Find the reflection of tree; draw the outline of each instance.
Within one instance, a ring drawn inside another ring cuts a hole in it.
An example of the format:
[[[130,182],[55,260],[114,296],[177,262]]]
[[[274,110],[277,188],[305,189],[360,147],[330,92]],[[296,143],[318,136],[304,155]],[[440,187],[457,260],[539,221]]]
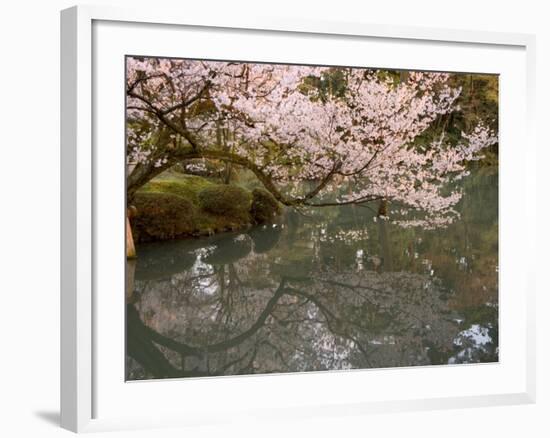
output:
[[[239,334],[222,341],[207,345],[193,346],[174,340],[155,331],[144,325],[140,319],[135,307],[129,305],[127,310],[128,324],[131,334],[128,338],[128,354],[142,364],[144,368],[161,377],[169,377],[178,376],[183,377],[209,375],[211,372],[189,371],[182,370],[178,372],[166,359],[154,344],[165,347],[179,354],[183,364],[186,357],[205,359],[207,355],[226,351],[238,346],[256,334],[264,325],[266,320],[273,310],[281,296],[285,293],[284,283],[283,281],[257,318],[248,329]],[[245,352],[243,356],[232,361],[223,367],[225,369],[238,363],[247,357],[249,353]],[[252,357],[256,356],[258,345],[254,345]]]
[[[443,231],[404,230],[386,222],[372,220],[376,213],[365,208],[324,210],[321,217],[310,217],[293,212],[287,215],[283,224],[255,229],[246,234],[232,234],[206,239],[163,244],[161,253],[153,247],[140,249],[134,289],[128,308],[128,332],[129,378],[213,375],[378,367],[485,361],[498,359],[497,248],[496,183],[483,176],[466,189],[466,196],[461,204],[463,219]],[[484,343],[476,346],[476,338],[482,339]],[[385,262],[391,254],[391,265]]]
[[[434,363],[430,350],[438,351],[441,357],[448,358],[453,351],[452,338],[459,330],[442,296],[443,292],[437,281],[417,274],[363,272],[359,274],[327,272],[314,279],[306,277],[282,279],[275,287],[260,289],[239,276],[239,268],[228,265],[211,273],[211,281],[203,288],[181,289],[173,286],[174,281],[152,284],[136,282],[138,301],[128,309],[128,353],[153,377],[214,375],[417,365]],[[140,353],[132,347],[138,344],[144,346]],[[210,288],[213,281],[218,285],[213,293]],[[148,361],[141,357],[148,354]]]

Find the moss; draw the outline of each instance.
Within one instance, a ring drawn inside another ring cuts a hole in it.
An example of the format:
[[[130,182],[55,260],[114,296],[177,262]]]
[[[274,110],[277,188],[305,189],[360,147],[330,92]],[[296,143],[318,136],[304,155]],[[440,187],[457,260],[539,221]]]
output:
[[[215,187],[216,184],[203,177],[191,175],[183,175],[178,177],[172,176],[168,178],[159,178],[151,181],[144,186],[140,191],[145,192],[153,192],[168,193],[180,196],[191,200],[194,204],[198,204],[198,193],[204,189],[210,187]]]
[[[215,215],[221,215],[244,220],[250,220],[249,210],[252,203],[252,196],[248,191],[240,187],[231,185],[215,185],[202,189],[198,194],[199,204],[203,210]]]
[[[265,190],[256,188],[252,192],[252,203],[250,211],[252,218],[254,222],[260,224],[268,222],[281,213],[281,208],[279,204],[272,194]]]

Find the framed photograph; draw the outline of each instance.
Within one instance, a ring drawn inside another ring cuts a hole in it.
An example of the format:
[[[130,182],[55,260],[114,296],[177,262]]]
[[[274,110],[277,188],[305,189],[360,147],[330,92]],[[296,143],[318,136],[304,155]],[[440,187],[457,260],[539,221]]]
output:
[[[533,138],[534,36],[526,35],[243,17],[240,23],[188,15],[177,11],[141,11],[79,6],[62,11],[61,47],[62,123],[62,219],[61,424],[70,431],[85,431],[222,423],[246,418],[265,419],[527,403],[535,400],[533,253],[535,242],[535,144]]]

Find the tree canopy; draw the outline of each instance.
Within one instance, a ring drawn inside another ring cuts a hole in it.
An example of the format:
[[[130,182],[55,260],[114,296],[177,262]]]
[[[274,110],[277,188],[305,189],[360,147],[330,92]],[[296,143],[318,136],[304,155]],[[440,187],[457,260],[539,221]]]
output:
[[[480,150],[498,142],[494,129],[477,120],[470,130],[448,139],[444,130],[427,141],[414,141],[432,127],[437,118],[456,112],[461,91],[446,73],[416,72],[400,75],[369,69],[128,57],[127,62],[127,157],[133,168],[128,177],[129,200],[138,188],[176,163],[200,159],[221,161],[253,172],[266,189],[282,204],[295,207],[316,207],[384,201],[392,205],[392,220],[405,226],[422,224],[429,227],[446,225],[459,215],[453,208],[463,195],[451,184],[468,173],[466,162],[480,159]]]

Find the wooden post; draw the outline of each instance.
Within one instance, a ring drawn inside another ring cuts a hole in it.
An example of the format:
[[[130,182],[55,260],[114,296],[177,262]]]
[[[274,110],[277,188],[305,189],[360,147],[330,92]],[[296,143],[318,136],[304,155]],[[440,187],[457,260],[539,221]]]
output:
[[[135,206],[129,206],[126,211],[127,215],[126,224],[126,245],[127,259],[132,259],[136,258],[136,251],[134,243],[130,220],[129,219],[135,216],[137,212]],[[126,177],[131,174],[134,170],[138,162],[127,162]]]
[[[136,258],[136,252],[132,233],[131,226],[128,216],[127,215],[126,226],[126,244],[127,258],[131,259]]]

